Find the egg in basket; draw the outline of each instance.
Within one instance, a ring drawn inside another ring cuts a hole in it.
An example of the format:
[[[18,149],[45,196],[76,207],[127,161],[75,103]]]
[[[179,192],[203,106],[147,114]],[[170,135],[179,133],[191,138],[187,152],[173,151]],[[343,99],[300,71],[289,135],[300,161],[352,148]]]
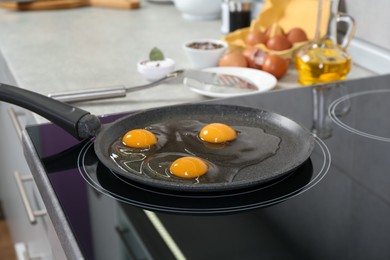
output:
[[[230,46],[238,47],[244,49],[253,48],[259,49],[267,53],[275,54],[285,59],[291,59],[295,50],[296,50],[308,41],[308,37],[304,29],[297,27],[292,28],[286,32],[278,23],[274,23],[264,30],[262,28],[258,20],[253,20],[250,27],[239,29],[223,37],[224,41],[228,42]]]

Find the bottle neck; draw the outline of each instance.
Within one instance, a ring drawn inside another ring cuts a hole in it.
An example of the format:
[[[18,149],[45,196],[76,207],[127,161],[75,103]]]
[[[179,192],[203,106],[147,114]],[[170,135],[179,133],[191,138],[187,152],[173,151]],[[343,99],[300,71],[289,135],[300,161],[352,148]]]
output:
[[[329,13],[330,11],[329,17],[326,34],[325,33],[325,38],[330,40],[334,42],[335,43],[337,43],[337,22],[338,10],[338,6],[339,0],[329,0],[330,2],[330,7]]]

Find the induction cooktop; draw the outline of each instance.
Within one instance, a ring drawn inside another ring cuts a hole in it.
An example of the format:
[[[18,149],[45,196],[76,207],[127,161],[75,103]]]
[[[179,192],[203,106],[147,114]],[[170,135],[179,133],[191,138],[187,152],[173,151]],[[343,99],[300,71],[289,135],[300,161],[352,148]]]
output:
[[[389,159],[390,121],[387,115],[390,111],[390,75],[362,79],[258,94],[241,97],[208,101],[210,103],[241,105],[263,108],[285,116],[310,129],[315,139],[315,146],[311,157],[297,169],[282,178],[260,186],[229,192],[194,194],[163,190],[132,182],[104,167],[97,159],[93,149],[93,140],[78,141],[53,124],[30,126],[26,128],[27,137],[26,156],[38,157],[28,161],[41,164],[43,173],[33,173],[35,179],[47,178],[66,220],[65,225],[69,225],[72,234],[61,237],[63,241],[74,238],[81,253],[86,259],[181,259],[260,259],[390,259],[390,182]],[[129,113],[101,116],[102,122],[110,122]],[[57,213],[53,210],[50,217],[55,218]],[[44,198],[44,202],[54,198]]]

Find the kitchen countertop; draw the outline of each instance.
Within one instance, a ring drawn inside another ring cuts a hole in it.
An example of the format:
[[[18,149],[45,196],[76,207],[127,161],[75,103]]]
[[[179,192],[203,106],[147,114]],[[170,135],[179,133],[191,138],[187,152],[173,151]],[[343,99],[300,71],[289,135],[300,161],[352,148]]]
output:
[[[220,38],[224,35],[220,31],[221,21],[192,21],[184,20],[172,4],[157,4],[142,1],[140,10],[129,10],[89,7],[51,11],[16,12],[8,9],[0,9],[0,53],[3,57],[18,86],[46,95],[52,92],[103,87],[122,84],[133,85],[140,85],[148,82],[137,71],[136,62],[147,56],[151,48],[157,46],[162,49],[166,56],[176,60],[176,68],[186,68],[190,65],[181,46],[183,42],[197,38]],[[127,94],[127,98],[111,99],[76,104],[94,114],[109,114],[124,111],[154,107],[186,102],[194,102],[208,99],[189,90],[180,84],[169,84],[146,90]],[[278,82],[276,89],[285,89],[298,87],[296,71],[291,67],[287,75]],[[347,79],[351,79],[369,76],[375,74],[355,64]],[[46,120],[37,116],[38,123]]]

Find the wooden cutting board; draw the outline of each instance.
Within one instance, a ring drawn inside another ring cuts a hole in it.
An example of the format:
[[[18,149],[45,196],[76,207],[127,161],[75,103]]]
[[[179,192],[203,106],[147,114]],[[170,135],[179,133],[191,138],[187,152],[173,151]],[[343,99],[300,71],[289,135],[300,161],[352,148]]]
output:
[[[115,8],[130,9],[138,9],[140,6],[140,0],[90,0],[88,1],[90,6],[109,7]]]
[[[94,6],[115,8],[126,9],[136,9],[140,7],[140,0],[35,0],[37,1],[17,3],[11,2],[4,2],[0,3],[0,7],[3,7],[11,9],[20,11],[37,10],[48,10],[63,9],[80,7],[85,6]]]

